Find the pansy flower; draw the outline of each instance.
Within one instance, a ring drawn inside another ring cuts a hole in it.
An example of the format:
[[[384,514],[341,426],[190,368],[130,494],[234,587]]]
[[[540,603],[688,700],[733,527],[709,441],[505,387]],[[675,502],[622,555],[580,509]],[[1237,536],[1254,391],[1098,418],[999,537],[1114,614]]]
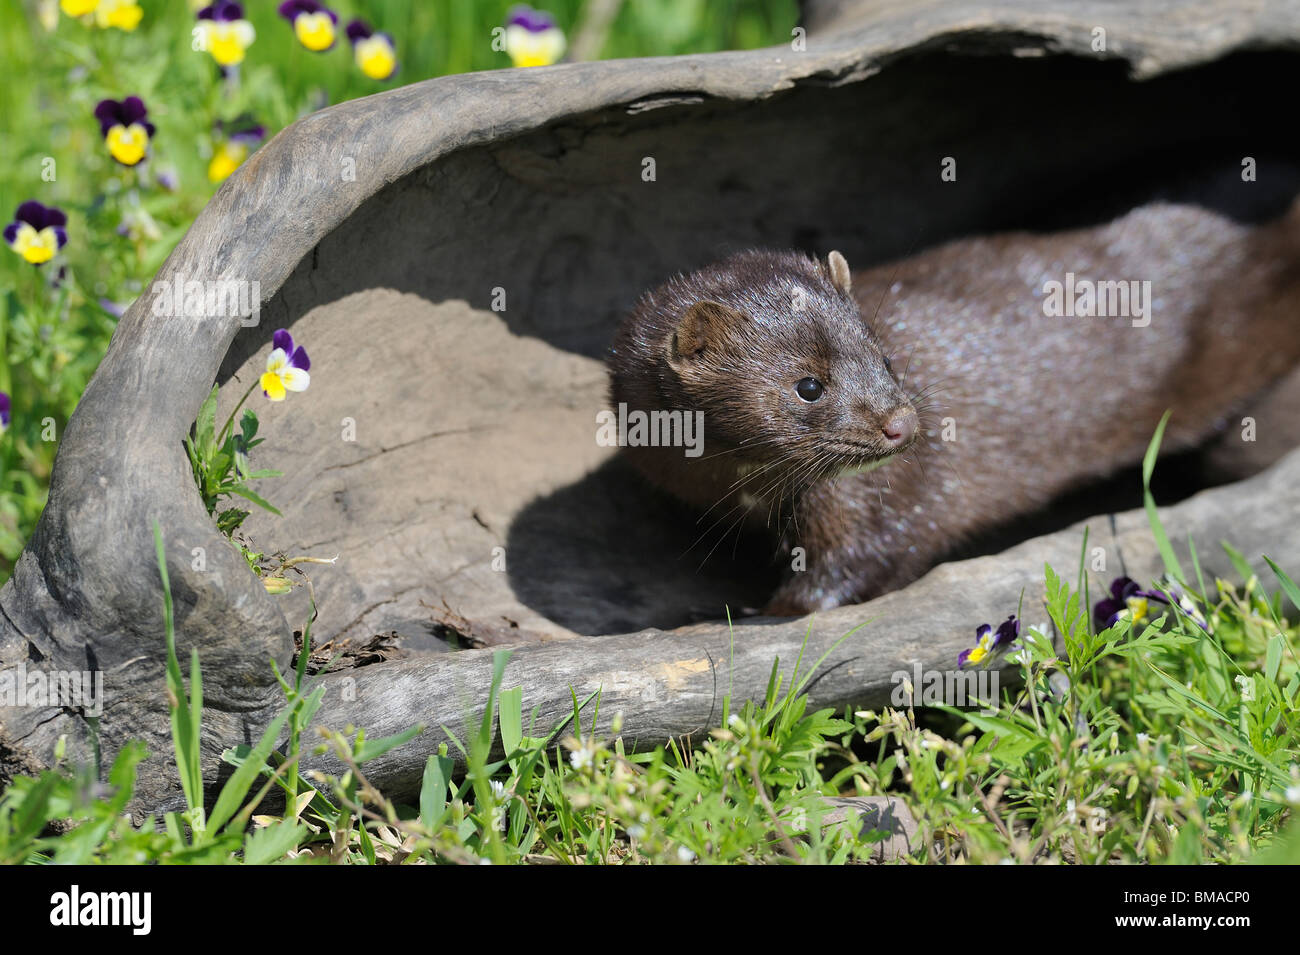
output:
[[[224,181],[246,160],[249,155],[265,138],[266,132],[264,126],[245,123],[237,126],[229,132],[223,132],[224,126],[220,121],[217,125],[218,143],[208,167],[208,179],[215,184]]]
[[[557,62],[565,51],[566,41],[563,31],[559,28],[551,14],[536,10],[526,5],[517,5],[509,11],[505,25],[504,48],[516,67],[545,66]]]
[[[162,231],[157,222],[146,209],[140,206],[130,208],[124,212],[115,231],[120,236],[135,242],[146,241],[156,241],[162,238]]]
[[[1110,589],[1110,596],[1095,603],[1093,610],[1095,625],[1099,631],[1112,626],[1122,618],[1129,618],[1135,624],[1147,618],[1150,608],[1150,601],[1168,603],[1160,593],[1142,590],[1137,582],[1126,576],[1113,579]]]
[[[54,207],[47,207],[36,201],[30,200],[18,206],[15,215],[15,220],[6,226],[3,233],[5,242],[27,262],[39,266],[50,260],[67,242],[65,213]]]
[[[101,28],[106,29],[112,27],[120,29],[127,32],[134,31],[141,21],[143,14],[143,10],[135,0],[100,0],[94,9],[95,22]]]
[[[347,25],[346,33],[353,46],[354,54],[358,67],[369,77],[376,80],[389,80],[396,72],[398,67],[393,39],[388,33],[376,33],[364,20],[354,19]]]
[[[60,0],[60,8],[66,15],[76,18],[82,17],[94,13],[99,3],[99,0]]]
[[[291,23],[298,41],[307,49],[318,52],[332,48],[336,40],[337,15],[316,0],[285,0],[278,8],[279,15]]]
[[[93,23],[103,29],[116,28],[129,32],[135,30],[143,16],[143,10],[135,0],[60,0],[59,7],[67,15],[74,18],[81,18],[88,24]]]
[[[1098,630],[1113,626],[1121,619],[1129,619],[1134,626],[1144,621],[1152,614],[1151,603],[1176,604],[1185,615],[1200,627],[1208,632],[1208,624],[1199,609],[1179,584],[1167,579],[1158,580],[1152,590],[1143,590],[1131,578],[1124,576],[1115,579],[1111,584],[1109,597],[1094,604],[1094,622]]]
[[[1156,582],[1157,589],[1165,595],[1170,603],[1177,606],[1182,613],[1190,619],[1199,627],[1209,633],[1210,629],[1208,623],[1196,604],[1181,586],[1175,581],[1166,577]]]
[[[155,180],[160,187],[169,192],[176,192],[179,188],[179,177],[178,173],[174,167],[168,167],[163,169],[157,170]]]
[[[246,51],[256,38],[254,26],[245,18],[242,6],[231,0],[217,0],[197,12],[198,28],[203,39],[204,47],[212,56],[218,65],[224,67],[237,65],[244,60]]]
[[[310,362],[304,347],[295,345],[291,335],[285,328],[275,331],[273,338],[273,349],[267,361],[267,370],[261,377],[260,382],[264,395],[272,401],[281,401],[285,399],[287,391],[301,392],[306,390],[310,383],[309,369]]]
[[[962,651],[958,658],[958,668],[963,670],[967,667],[982,663],[986,665],[996,656],[1008,649],[1019,636],[1020,624],[1015,615],[1011,615],[995,629],[986,623],[977,628],[977,641],[975,646]]]
[[[2,434],[8,429],[11,419],[11,403],[9,395],[4,392],[0,392],[0,434]]]
[[[120,102],[108,99],[100,100],[93,113],[100,123],[101,131],[111,156],[120,163],[127,166],[135,166],[145,158],[151,137],[155,131],[154,125],[147,120],[147,110],[142,100],[136,96],[129,96]]]

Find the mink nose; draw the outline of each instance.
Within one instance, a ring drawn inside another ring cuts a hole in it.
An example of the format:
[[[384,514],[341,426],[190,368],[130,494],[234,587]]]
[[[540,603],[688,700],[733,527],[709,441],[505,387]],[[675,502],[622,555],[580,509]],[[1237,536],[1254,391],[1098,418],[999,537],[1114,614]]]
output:
[[[910,408],[895,411],[882,426],[882,433],[887,442],[897,448],[901,448],[909,445],[916,433],[918,421],[916,412]]]

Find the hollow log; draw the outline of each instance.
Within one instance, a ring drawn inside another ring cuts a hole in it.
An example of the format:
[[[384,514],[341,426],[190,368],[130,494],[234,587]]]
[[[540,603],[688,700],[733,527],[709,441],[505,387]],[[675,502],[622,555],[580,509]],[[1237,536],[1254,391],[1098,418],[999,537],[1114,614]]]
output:
[[[260,406],[267,462],[287,475],[260,487],[285,516],[249,518],[247,533],[263,549],[341,559],[311,573],[319,611],[315,637],[339,642],[395,633],[405,656],[331,675],[320,723],[386,733],[420,722],[432,729],[371,767],[376,781],[408,796],[444,725],[455,728],[486,699],[491,649],[446,652],[449,633],[485,646],[517,644],[507,674],[543,727],[567,714],[570,690],[602,692],[602,720],[622,710],[625,736],[644,744],[706,731],[723,697],[761,694],[773,657],[816,659],[850,629],[866,624],[831,653],[810,686],[815,705],[880,702],[900,669],[949,666],[978,625],[1038,604],[1044,560],[1071,571],[1078,560],[1078,528],[1034,538],[1002,554],[942,566],[904,590],[805,620],[719,620],[722,608],[761,604],[763,574],[739,564],[686,561],[667,505],[653,502],[594,439],[593,409],[605,401],[601,357],[619,318],[644,287],[746,245],[839,248],[862,267],[953,238],[1016,228],[1057,228],[1101,220],[1149,199],[1205,162],[1235,164],[1251,149],[1265,170],[1300,160],[1295,124],[1279,123],[1268,91],[1295,77],[1300,10],[1297,5],[1171,0],[1121,7],[1105,2],[807,3],[807,46],[441,77],[326,109],[300,120],[258,151],[223,185],[126,316],[62,438],[45,513],[0,595],[0,668],[103,672],[107,697],[98,718],[66,706],[0,706],[0,780],[48,765],[61,736],[73,760],[110,759],[131,738],[150,744],[134,805],[143,812],[178,806],[163,677],[162,596],[150,529],[164,530],[182,657],[198,647],[205,677],[204,752],[211,770],[224,748],[255,738],[281,702],[268,661],[287,666],[308,608],[306,590],[271,598],[203,508],[181,444],[214,380],[227,410],[258,373],[274,329],[287,327],[313,354],[313,388],[278,406]],[[1170,525],[1209,546],[1220,538],[1298,565],[1282,516],[1295,515],[1298,459],[1293,455],[1260,476],[1170,508]],[[187,283],[237,283],[256,291],[254,313],[186,313],[165,304]],[[1157,569],[1139,513],[1090,520],[1135,577]],[[934,170],[944,155],[961,156],[959,181],[941,184]]]

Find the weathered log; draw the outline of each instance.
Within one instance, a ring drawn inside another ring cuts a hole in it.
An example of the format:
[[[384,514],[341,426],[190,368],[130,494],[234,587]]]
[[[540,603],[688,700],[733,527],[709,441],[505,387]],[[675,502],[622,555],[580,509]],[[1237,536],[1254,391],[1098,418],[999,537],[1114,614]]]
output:
[[[1295,75],[1298,7],[1173,0],[1125,8],[1094,1],[1049,10],[1027,0],[909,5],[811,4],[808,46],[445,77],[323,110],[292,126],[255,154],[218,192],[126,317],[63,437],[43,518],[0,596],[0,666],[104,671],[108,700],[98,724],[60,706],[0,708],[0,778],[47,764],[61,735],[74,758],[90,758],[92,727],[107,760],[131,737],[150,743],[137,804],[146,809],[177,804],[162,674],[161,596],[150,527],[165,531],[182,654],[198,646],[205,671],[204,751],[211,765],[224,747],[255,736],[279,702],[268,659],[287,665],[306,596],[271,599],[204,512],[180,443],[214,379],[227,409],[259,369],[272,330],[289,326],[314,355],[312,391],[261,411],[268,461],[288,476],[261,489],[286,511],[284,520],[249,519],[258,546],[343,559],[315,574],[322,639],[398,631],[405,646],[436,651],[449,625],[489,644],[532,639],[510,666],[545,722],[562,716],[568,685],[605,687],[604,713],[629,713],[628,735],[647,741],[705,729],[724,685],[745,696],[776,653],[791,662],[806,624],[748,620],[736,626],[734,674],[726,624],[686,622],[759,601],[764,581],[731,563],[697,568],[662,505],[627,505],[638,491],[593,439],[592,409],[604,400],[601,355],[618,317],[643,287],[744,244],[840,248],[862,266],[949,238],[1007,228],[1091,222],[1148,198],[1204,161],[1238,163],[1243,144],[1284,161],[1300,158],[1296,132],[1258,92]],[[977,623],[990,622],[1040,577],[1042,556],[1070,566],[1063,539],[1043,538],[1004,558],[939,570],[904,592],[816,618],[809,650],[813,656],[870,615],[876,622],[835,653],[813,687],[817,703],[878,699],[895,669],[949,662]],[[387,731],[417,722],[453,725],[484,698],[487,652],[398,660],[335,676],[322,721]],[[1193,523],[1200,541],[1231,529],[1234,542],[1290,556],[1267,509],[1296,501],[1271,483],[1295,470],[1221,495],[1238,526]],[[168,314],[157,305],[175,281],[259,283],[260,323],[245,327],[243,314]],[[426,734],[374,767],[378,778],[406,792],[435,734]],[[945,154],[963,157],[959,181],[940,184],[933,171]],[[1106,27],[1107,49],[1092,50],[1095,27]],[[494,570],[494,548],[506,548],[506,572]],[[343,679],[355,679],[356,699],[342,700]],[[356,441],[342,440],[343,418],[356,424]],[[646,157],[656,160],[655,182],[642,179]],[[1261,205],[1278,190],[1263,177]]]

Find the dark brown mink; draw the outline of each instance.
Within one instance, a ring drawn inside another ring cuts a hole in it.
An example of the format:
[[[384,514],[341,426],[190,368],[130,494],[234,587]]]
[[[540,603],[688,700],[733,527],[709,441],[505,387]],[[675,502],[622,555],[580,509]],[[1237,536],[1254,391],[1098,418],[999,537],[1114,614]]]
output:
[[[612,401],[628,410],[703,412],[703,448],[692,458],[681,447],[627,446],[623,452],[650,481],[700,509],[700,541],[706,550],[742,522],[768,527],[791,556],[791,571],[765,609],[770,614],[797,614],[867,599],[917,579],[947,551],[992,528],[1040,509],[1059,495],[1139,462],[1165,409],[1173,411],[1162,448],[1172,451],[1193,446],[1224,427],[1228,418],[1300,361],[1300,201],[1285,218],[1251,228],[1196,206],[1158,202],[1103,225],[1048,235],[1013,233],[958,240],[899,262],[852,274],[839,252],[819,260],[794,252],[750,250],[670,281],[643,296],[619,329],[608,358]],[[1138,282],[1126,312],[1103,286],[1110,316],[1050,314],[1044,299],[1073,273],[1075,306],[1084,282]]]

